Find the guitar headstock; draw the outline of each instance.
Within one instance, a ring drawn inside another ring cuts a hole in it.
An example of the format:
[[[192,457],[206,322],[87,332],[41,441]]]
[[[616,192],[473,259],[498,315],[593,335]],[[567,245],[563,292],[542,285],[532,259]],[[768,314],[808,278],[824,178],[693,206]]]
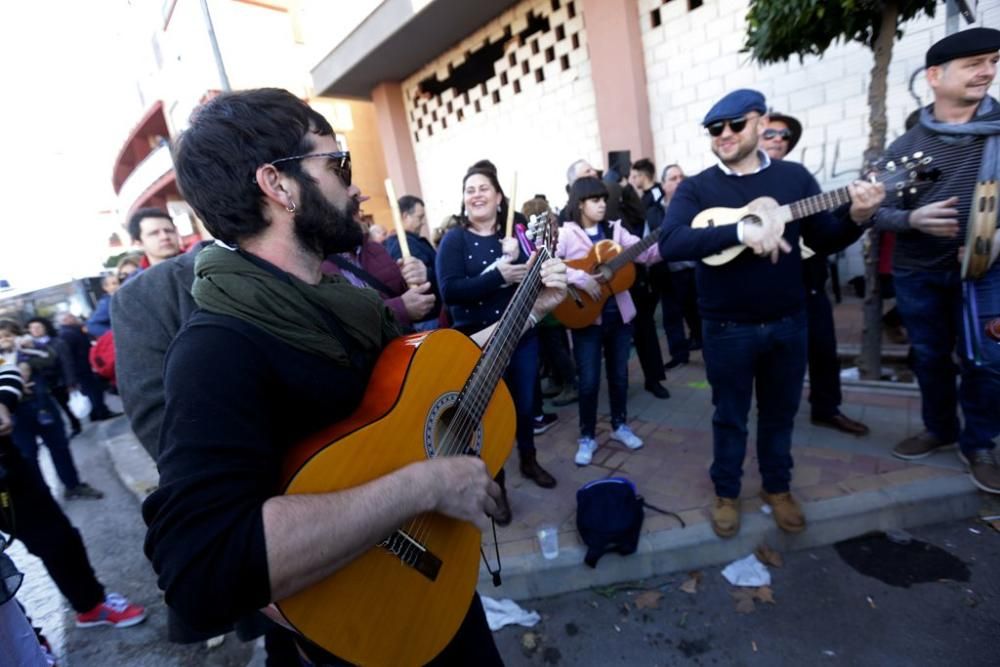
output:
[[[885,184],[887,197],[894,195],[900,198],[915,194],[919,185],[936,181],[940,176],[940,170],[927,168],[934,159],[930,156],[918,151],[911,156],[903,156],[895,160],[889,160],[883,166],[877,180]]]
[[[548,250],[549,254],[554,256],[556,244],[558,239],[558,220],[555,215],[550,212],[544,212],[530,217],[526,233],[527,237],[532,243],[536,249],[544,247]]]

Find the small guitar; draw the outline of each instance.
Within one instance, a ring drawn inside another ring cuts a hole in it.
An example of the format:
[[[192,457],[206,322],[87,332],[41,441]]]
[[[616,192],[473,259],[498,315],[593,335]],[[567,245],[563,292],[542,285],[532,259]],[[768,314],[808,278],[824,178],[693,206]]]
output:
[[[602,276],[600,299],[595,299],[585,292],[570,285],[567,297],[554,309],[553,314],[564,326],[573,329],[583,328],[592,324],[599,316],[608,298],[630,288],[634,283],[636,275],[634,259],[659,240],[660,231],[658,228],[624,251],[620,245],[611,240],[606,239],[596,242],[586,257],[565,261],[567,267],[582,270],[589,274]]]
[[[704,210],[695,217],[691,224],[692,228],[704,228],[735,224],[741,221],[751,224],[777,223],[784,224],[827,210],[831,210],[851,201],[847,186],[835,190],[819,194],[785,205],[779,205],[772,197],[758,197],[741,208],[716,207]],[[932,162],[932,157],[919,152],[910,157],[905,155],[898,166],[893,160],[886,164],[884,172],[871,182],[883,182],[895,196],[902,197],[908,188],[913,188],[916,182],[927,177],[920,169]],[[732,260],[746,250],[747,246],[740,244],[702,259],[708,265],[719,266]]]
[[[516,420],[512,399],[501,379],[541,287],[541,264],[552,255],[552,226],[542,225],[538,254],[482,350],[462,333],[447,329],[402,337],[391,342],[378,358],[361,404],[352,415],[296,445],[283,462],[284,494],[314,494],[353,488],[415,462],[434,457],[476,455],[483,459],[492,477],[499,471],[513,447]],[[478,580],[481,534],[473,524],[434,513],[418,515],[331,576],[292,596],[274,603],[286,624],[313,643],[351,663],[365,665],[422,665],[433,659],[455,635],[470,606]]]

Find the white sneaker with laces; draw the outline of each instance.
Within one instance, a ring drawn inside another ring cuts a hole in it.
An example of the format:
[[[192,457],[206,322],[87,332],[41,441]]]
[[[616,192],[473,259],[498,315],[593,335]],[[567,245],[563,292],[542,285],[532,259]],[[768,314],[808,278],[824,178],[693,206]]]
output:
[[[575,456],[575,463],[579,466],[589,465],[598,446],[595,439],[590,437],[583,437],[578,440],[578,450]]]
[[[633,433],[629,427],[623,424],[613,431],[610,436],[610,439],[619,442],[624,445],[629,449],[633,450],[637,450],[643,447],[643,441]]]

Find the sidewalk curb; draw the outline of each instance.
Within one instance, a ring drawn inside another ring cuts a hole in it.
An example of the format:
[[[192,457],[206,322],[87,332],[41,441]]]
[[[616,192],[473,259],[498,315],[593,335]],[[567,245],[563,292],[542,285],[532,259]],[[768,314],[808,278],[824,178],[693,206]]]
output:
[[[503,558],[502,586],[496,589],[489,574],[481,567],[478,589],[481,594],[517,600],[550,596],[593,587],[638,580],[660,574],[697,569],[729,562],[748,555],[763,541],[779,551],[791,551],[826,545],[876,530],[901,529],[971,517],[977,513],[982,497],[965,475],[914,482],[900,486],[803,504],[809,524],[806,531],[796,536],[784,534],[775,525],[772,518],[759,512],[743,513],[741,532],[735,538],[723,540],[715,536],[708,521],[686,529],[662,531],[643,536],[636,553],[625,557],[615,554],[605,555],[594,570],[583,564],[585,549],[579,546],[562,549],[556,559],[547,561],[538,553]]]
[[[97,438],[109,454],[115,471],[122,482],[133,494],[140,504],[157,488],[159,476],[155,463],[131,430],[128,420],[122,417],[111,420],[100,422],[97,431]]]

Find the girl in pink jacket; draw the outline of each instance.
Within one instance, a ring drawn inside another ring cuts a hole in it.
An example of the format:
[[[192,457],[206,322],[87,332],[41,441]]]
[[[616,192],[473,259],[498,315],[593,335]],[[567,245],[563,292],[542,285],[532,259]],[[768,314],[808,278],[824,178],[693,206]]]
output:
[[[633,450],[640,449],[644,443],[627,426],[628,361],[632,338],[632,321],[636,311],[628,291],[624,290],[607,300],[597,321],[588,327],[572,330],[574,353],[579,375],[579,402],[580,436],[575,462],[581,466],[590,464],[597,445],[595,438],[597,402],[600,385],[600,363],[603,350],[609,387],[612,428],[610,438]],[[580,178],[573,183],[568,206],[571,218],[560,230],[557,255],[566,260],[580,259],[586,256],[597,241],[611,239],[625,249],[641,240],[626,231],[619,220],[609,222],[605,220],[608,194],[606,187],[598,178]],[[600,297],[600,277],[591,275],[582,270],[569,268],[567,274],[570,285],[596,298]],[[635,259],[640,263],[651,264],[661,260],[655,243]]]

